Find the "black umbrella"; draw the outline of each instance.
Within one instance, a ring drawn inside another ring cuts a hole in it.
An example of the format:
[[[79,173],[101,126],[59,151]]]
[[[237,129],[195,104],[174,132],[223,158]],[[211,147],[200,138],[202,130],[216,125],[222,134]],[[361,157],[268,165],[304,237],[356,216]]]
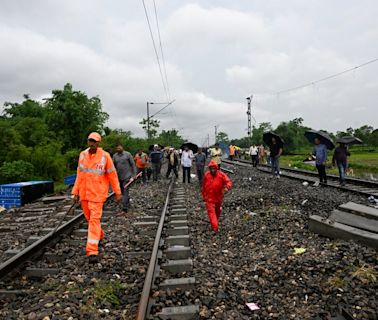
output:
[[[196,144],[189,142],[185,142],[187,143],[182,144],[180,148],[183,150],[186,146],[195,153],[198,151],[198,146]]]
[[[331,150],[335,148],[335,147],[334,143],[330,137],[327,133],[321,131],[309,130],[305,132],[304,135],[309,141],[309,142],[314,143],[315,138],[318,138],[322,144],[326,145],[327,149]]]
[[[363,143],[362,140],[356,137],[352,136],[344,136],[342,137],[337,139],[336,143],[341,143],[349,145],[357,144],[361,144]]]
[[[155,148],[154,147],[155,144],[152,144],[151,146],[150,144],[148,150],[151,151]],[[160,144],[157,144],[161,149],[164,149],[164,146]]]
[[[275,138],[277,143],[278,144],[282,147],[284,143],[284,141],[280,136],[273,132],[270,131],[263,134],[263,141],[269,146],[273,145],[272,144],[272,138]]]

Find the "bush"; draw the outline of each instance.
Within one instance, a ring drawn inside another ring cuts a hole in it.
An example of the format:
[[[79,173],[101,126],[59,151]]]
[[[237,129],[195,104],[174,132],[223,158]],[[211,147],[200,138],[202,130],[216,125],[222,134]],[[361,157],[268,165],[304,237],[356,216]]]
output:
[[[31,163],[21,160],[17,160],[19,161],[4,162],[0,168],[0,184],[21,182],[30,180],[33,176],[34,172],[34,167]]]

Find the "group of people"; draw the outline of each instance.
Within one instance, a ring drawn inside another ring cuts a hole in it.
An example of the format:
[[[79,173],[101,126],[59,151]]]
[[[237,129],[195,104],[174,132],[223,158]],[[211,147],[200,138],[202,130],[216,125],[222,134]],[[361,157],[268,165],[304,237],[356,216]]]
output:
[[[249,148],[248,154],[250,155],[253,166],[255,167],[260,163],[261,159],[264,155],[267,156],[267,161],[271,166],[272,174],[279,179],[280,173],[279,160],[283,151],[283,145],[278,142],[273,136],[271,142],[265,150],[263,145],[259,146],[253,145]],[[320,183],[328,184],[327,183],[326,165],[328,152],[327,147],[319,138],[314,138],[314,147],[310,157],[315,163],[318,173]],[[335,148],[332,159],[332,165],[337,167],[339,172],[339,181],[341,185],[345,185],[346,172],[347,168],[347,157],[351,155],[345,143],[340,143],[338,147]]]
[[[137,177],[142,176],[142,182],[146,182],[147,169],[151,168],[154,180],[158,181],[164,157],[167,161],[167,170],[166,177],[168,178],[172,171],[178,178],[178,164],[180,163],[183,169],[183,183],[190,183],[192,162],[194,161],[196,166],[196,172],[212,230],[218,232],[218,222],[221,212],[221,206],[224,195],[231,187],[231,182],[227,175],[219,170],[222,154],[218,144],[210,154],[212,159],[208,165],[209,171],[205,172],[205,167],[207,156],[200,147],[196,154],[186,146],[181,153],[171,147],[165,154],[156,144],[148,156],[143,150],[138,150],[134,157],[119,143],[113,157],[100,147],[101,135],[96,132],[91,132],[87,140],[88,148],[80,153],[78,164],[76,181],[72,190],[73,199],[75,203],[81,202],[81,206],[88,224],[86,251],[90,264],[98,261],[99,246],[104,237],[104,233],[101,227],[101,221],[103,205],[107,198],[110,184],[117,202],[122,204],[123,212],[128,212],[130,199],[128,187]]]

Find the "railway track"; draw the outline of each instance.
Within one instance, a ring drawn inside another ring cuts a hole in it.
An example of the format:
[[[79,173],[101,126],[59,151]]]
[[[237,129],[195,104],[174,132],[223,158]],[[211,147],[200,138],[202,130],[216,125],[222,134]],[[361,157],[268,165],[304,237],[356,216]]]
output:
[[[342,186],[339,184],[339,180],[338,176],[332,175],[327,175],[328,179],[327,186],[350,192],[353,192],[367,196],[371,196],[378,197],[378,183],[373,181],[347,177],[346,180],[346,185]],[[293,179],[304,181],[311,183],[315,183],[318,181],[318,177],[317,173],[309,171],[299,169],[287,168],[280,168],[280,175]],[[238,165],[248,167],[252,167],[252,165],[249,161],[243,160],[237,160],[231,161],[227,160],[223,160],[224,163],[231,165]],[[266,165],[260,165],[257,167],[260,171],[270,173],[270,166]]]
[[[193,269],[193,263],[191,259],[190,237],[189,235],[187,210],[186,205],[187,201],[184,188],[175,186],[173,178],[169,186],[164,205],[158,222],[137,222],[138,227],[145,226],[157,226],[148,269],[146,274],[142,292],[139,303],[137,317],[138,320],[150,319],[193,319],[198,318],[199,306],[189,302],[190,290],[194,288],[195,284],[195,278],[190,276]],[[180,297],[181,290],[181,296],[174,306],[172,301],[164,298],[167,291],[170,293],[174,291]],[[150,219],[146,216],[143,220]]]
[[[0,280],[14,276],[22,273],[31,278],[41,278],[59,273],[59,268],[52,268],[48,266],[56,262],[63,261],[65,257],[54,254],[54,246],[61,242],[68,246],[75,246],[84,243],[87,233],[87,229],[77,229],[84,225],[84,215],[82,211],[75,212],[78,205],[73,204],[70,198],[63,198],[63,203],[51,203],[43,207],[43,201],[31,206],[22,209],[18,212],[22,214],[27,214],[31,212],[34,216],[26,216],[33,219],[20,220],[16,218],[14,222],[21,224],[21,228],[25,228],[25,234],[29,235],[34,232],[25,242],[21,243],[21,247],[15,249],[13,248],[6,250],[3,255],[2,262],[0,266]],[[0,290],[0,297],[11,297],[20,294],[24,292],[17,290],[3,290]],[[35,224],[25,226],[21,223],[36,220],[42,222],[37,229]],[[111,193],[108,197],[106,202],[109,203],[115,194]],[[50,219],[46,219],[46,213],[54,213]],[[70,239],[71,234],[78,239]],[[13,230],[13,225],[9,225],[10,230]],[[6,218],[3,222],[3,224],[7,222]],[[19,237],[18,232],[14,236]],[[46,263],[47,266],[42,266]]]

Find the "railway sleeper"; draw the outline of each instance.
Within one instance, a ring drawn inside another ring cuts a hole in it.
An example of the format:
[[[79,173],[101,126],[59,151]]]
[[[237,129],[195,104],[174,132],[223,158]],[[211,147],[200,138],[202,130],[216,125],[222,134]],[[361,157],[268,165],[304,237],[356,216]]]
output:
[[[157,314],[160,319],[181,320],[185,320],[196,319],[198,316],[199,310],[199,306],[197,305],[189,305],[187,306],[169,307],[163,308],[161,312]]]
[[[180,274],[186,272],[191,272],[193,269],[193,263],[192,259],[184,259],[180,260],[169,260],[165,263],[161,265],[161,268],[171,274]]]

